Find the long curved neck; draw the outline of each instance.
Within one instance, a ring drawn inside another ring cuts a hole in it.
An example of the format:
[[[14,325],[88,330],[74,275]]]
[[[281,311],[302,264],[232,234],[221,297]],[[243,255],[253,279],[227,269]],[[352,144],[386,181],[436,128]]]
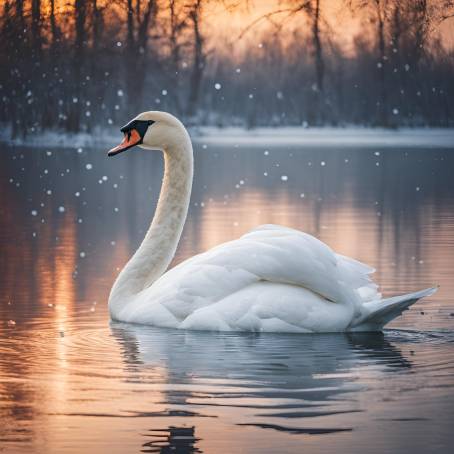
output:
[[[124,303],[124,299],[138,293],[149,286],[165,272],[174,256],[185,222],[189,206],[193,175],[193,155],[191,142],[188,134],[185,130],[174,144],[164,149],[164,177],[157,206],[153,220],[140,246],[119,275],[112,288],[109,300],[109,305],[115,304],[115,302]]]

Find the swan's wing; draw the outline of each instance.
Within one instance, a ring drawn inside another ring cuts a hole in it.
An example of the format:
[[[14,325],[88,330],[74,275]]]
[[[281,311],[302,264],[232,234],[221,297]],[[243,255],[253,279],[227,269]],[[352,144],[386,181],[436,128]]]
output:
[[[372,267],[349,257],[336,254],[338,265],[342,270],[342,274],[346,275],[346,280],[352,288],[356,289],[363,303],[364,302],[380,300],[382,296],[378,291],[378,285],[374,283],[370,276],[376,270]]]
[[[166,273],[144,292],[128,312],[128,318],[133,317],[133,312],[150,313],[150,303],[156,308],[152,319],[160,318],[155,324],[173,326],[176,319],[179,323],[196,310],[218,302],[260,281],[289,284],[302,287],[332,302],[350,302],[359,308],[363,300],[361,288],[372,292],[375,288],[368,275],[374,270],[354,260],[336,254],[326,245],[312,236],[293,229],[272,225],[265,225],[255,229],[236,240],[225,243],[180,264]]]
[[[353,259],[335,253],[325,243],[310,235],[300,231],[275,225],[264,225],[253,230],[242,237],[237,241],[247,242],[244,251],[250,248],[252,254],[257,247],[258,259],[254,270],[266,280],[273,282],[284,282],[301,286],[321,295],[332,302],[361,302],[363,298],[362,293],[365,288],[371,290],[376,287],[371,280],[370,275],[375,271],[371,267]],[[262,258],[268,258],[267,262],[263,263]]]

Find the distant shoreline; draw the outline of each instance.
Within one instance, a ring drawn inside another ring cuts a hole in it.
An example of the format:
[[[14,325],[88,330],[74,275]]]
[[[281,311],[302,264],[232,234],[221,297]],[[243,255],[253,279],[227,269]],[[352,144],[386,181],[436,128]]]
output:
[[[435,148],[450,148],[454,150],[454,128],[403,128],[392,130],[377,128],[348,127],[344,128],[322,127],[307,128],[299,127],[261,127],[249,130],[237,127],[196,127],[188,129],[195,145],[206,145],[266,147],[284,146],[315,147],[360,147]],[[58,147],[73,148],[101,146],[114,146],[121,138],[121,134],[114,129],[98,132],[70,134],[54,131],[49,131],[28,136],[25,140],[21,139],[9,140],[7,131],[0,134],[0,142],[10,146],[16,146],[54,148]]]

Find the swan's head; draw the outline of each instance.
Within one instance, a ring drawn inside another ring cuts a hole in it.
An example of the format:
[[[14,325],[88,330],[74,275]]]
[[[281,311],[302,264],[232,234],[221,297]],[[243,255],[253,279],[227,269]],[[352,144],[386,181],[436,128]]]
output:
[[[129,149],[137,145],[142,148],[162,150],[170,148],[182,140],[187,133],[181,122],[175,117],[169,113],[157,111],[150,111],[141,113],[120,129],[124,136],[123,141],[117,146],[108,151],[108,156],[113,156]]]

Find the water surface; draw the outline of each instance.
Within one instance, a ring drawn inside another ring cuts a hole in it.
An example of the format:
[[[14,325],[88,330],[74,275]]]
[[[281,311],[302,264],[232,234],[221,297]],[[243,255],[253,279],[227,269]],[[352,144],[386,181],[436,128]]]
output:
[[[0,147],[0,452],[181,452],[185,453],[276,452],[451,452],[453,448],[454,398],[454,282],[452,275],[454,260],[454,155],[450,149],[334,148],[328,147],[207,145],[200,141],[196,145],[195,181],[189,216],[174,263],[241,234],[260,223],[280,223],[314,234],[340,253],[362,260],[377,268],[376,278],[386,296],[440,284],[439,293],[411,308],[381,335],[316,335],[226,334],[184,332],[109,322],[106,303],[112,281],[141,240],[152,216],[163,174],[160,154],[135,150],[107,160],[103,149]]]

